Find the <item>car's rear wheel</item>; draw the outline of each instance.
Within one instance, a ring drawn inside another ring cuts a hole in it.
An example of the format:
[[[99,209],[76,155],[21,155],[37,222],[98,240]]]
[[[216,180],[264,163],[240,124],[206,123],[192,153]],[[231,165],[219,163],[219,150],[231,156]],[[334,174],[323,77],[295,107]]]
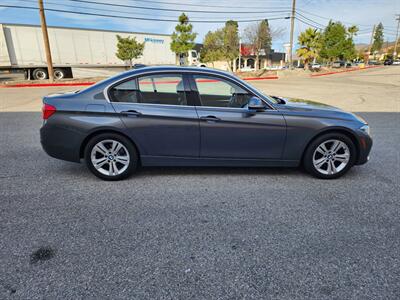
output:
[[[104,180],[120,180],[126,178],[136,171],[139,161],[137,152],[133,144],[126,138],[118,134],[110,133],[106,133],[93,137],[88,143],[85,149],[85,160],[88,167],[91,172],[98,177]]]
[[[303,163],[305,168],[308,172],[316,177],[324,179],[332,179],[337,178],[345,174],[355,163],[356,149],[354,144],[350,138],[345,135],[338,133],[331,133],[319,137],[310,143],[305,153]]]

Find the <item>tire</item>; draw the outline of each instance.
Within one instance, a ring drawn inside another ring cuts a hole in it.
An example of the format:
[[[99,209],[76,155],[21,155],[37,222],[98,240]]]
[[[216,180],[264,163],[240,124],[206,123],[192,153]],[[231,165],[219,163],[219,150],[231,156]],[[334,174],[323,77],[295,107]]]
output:
[[[37,68],[39,69],[34,69],[34,71],[32,73],[32,77],[36,80],[43,80],[48,78],[48,74],[47,70],[42,68]]]
[[[113,181],[121,180],[126,178],[133,174],[137,169],[139,162],[139,156],[137,150],[130,140],[121,135],[112,133],[103,133],[105,134],[100,134],[92,138],[86,145],[84,155],[86,164],[89,170],[96,176],[104,180]]]
[[[356,159],[356,147],[350,138],[343,134],[339,133],[328,133],[317,138],[308,145],[303,158],[303,163],[305,170],[315,177],[323,179],[333,179],[338,178],[345,174],[354,164]]]
[[[65,78],[66,74],[65,70],[61,68],[55,68],[54,71],[54,77],[57,81],[58,80]]]

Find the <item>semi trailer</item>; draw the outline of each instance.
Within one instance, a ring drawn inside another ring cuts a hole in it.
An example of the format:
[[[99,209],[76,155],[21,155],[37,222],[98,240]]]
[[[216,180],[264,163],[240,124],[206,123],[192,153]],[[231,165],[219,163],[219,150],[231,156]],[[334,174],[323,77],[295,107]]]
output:
[[[126,67],[127,63],[120,60],[116,57],[117,47],[117,35],[124,37],[136,37],[137,41],[145,43],[143,55],[133,63],[149,65],[175,65],[179,60],[176,55],[170,48],[171,35],[120,31],[58,27],[48,27],[48,31],[55,79],[72,78],[74,68],[99,68]],[[17,72],[24,72],[26,79],[44,80],[48,78],[48,73],[42,33],[40,26],[32,25],[8,24],[0,24],[0,71]],[[193,50],[187,54],[189,65],[199,65],[198,51]]]

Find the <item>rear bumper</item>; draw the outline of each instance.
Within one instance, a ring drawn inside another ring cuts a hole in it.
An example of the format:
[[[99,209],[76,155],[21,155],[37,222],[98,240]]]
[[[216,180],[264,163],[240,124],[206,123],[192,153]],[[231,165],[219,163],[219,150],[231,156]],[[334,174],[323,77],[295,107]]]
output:
[[[360,131],[358,134],[359,144],[359,149],[358,158],[356,162],[356,165],[361,165],[366,163],[369,161],[369,157],[370,153],[373,143],[372,139],[369,135],[364,132]]]
[[[77,133],[75,132],[73,133],[69,130],[65,128],[53,126],[49,126],[45,123],[40,130],[40,139],[43,150],[50,156],[59,159],[74,162],[80,162],[80,139],[77,139]]]

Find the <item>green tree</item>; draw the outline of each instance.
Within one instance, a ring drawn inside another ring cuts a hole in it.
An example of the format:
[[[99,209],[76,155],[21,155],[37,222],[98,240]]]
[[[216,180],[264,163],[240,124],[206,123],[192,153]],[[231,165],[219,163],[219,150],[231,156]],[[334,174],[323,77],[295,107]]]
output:
[[[201,49],[200,56],[201,61],[207,63],[211,62],[214,67],[214,62],[220,60],[224,59],[224,53],[223,49],[224,45],[224,33],[222,29],[219,29],[214,32],[210,31],[206,34],[206,35],[203,42],[203,48]]]
[[[303,32],[299,35],[298,40],[300,47],[297,51],[297,55],[303,59],[304,63],[304,68],[307,69],[309,62],[317,58],[318,58],[321,47],[321,33],[317,29],[309,28]]]
[[[264,20],[256,24],[249,25],[245,30],[245,37],[247,41],[251,46],[254,53],[256,57],[255,62],[255,70],[259,69],[259,57],[261,50],[267,55],[270,51],[271,47],[272,39],[271,31],[269,25],[268,20]]]
[[[354,36],[358,34],[356,33],[360,30],[359,29],[356,25],[351,25],[353,26],[348,27],[347,31],[348,31],[349,36],[353,39]]]
[[[135,37],[131,38],[132,37],[128,37],[124,38],[119,35],[117,35],[117,50],[116,55],[119,59],[124,61],[128,61],[130,68],[132,68],[132,60],[138,58],[143,55],[144,47],[145,47],[145,43],[141,43],[137,41]]]
[[[354,43],[352,38],[344,25],[339,22],[330,21],[323,33],[321,41],[322,46],[320,52],[320,57],[321,57],[331,62],[336,59],[347,60],[352,59],[356,56],[356,52]]]
[[[197,33],[192,32],[193,28],[192,24],[190,24],[188,16],[183,13],[179,16],[178,21],[179,22],[176,26],[171,38],[172,40],[170,46],[171,50],[176,53],[179,57],[182,56],[187,57],[187,52],[193,49],[195,44],[194,41],[197,35]]]
[[[376,27],[373,38],[373,42],[371,50],[372,52],[379,51],[381,50],[384,42],[384,34],[383,32],[384,28],[382,23],[379,23]]]
[[[226,60],[231,71],[233,71],[233,63],[239,55],[239,43],[238,24],[236,21],[230,20],[225,23],[225,27],[222,29],[223,35],[223,56],[225,60]]]

